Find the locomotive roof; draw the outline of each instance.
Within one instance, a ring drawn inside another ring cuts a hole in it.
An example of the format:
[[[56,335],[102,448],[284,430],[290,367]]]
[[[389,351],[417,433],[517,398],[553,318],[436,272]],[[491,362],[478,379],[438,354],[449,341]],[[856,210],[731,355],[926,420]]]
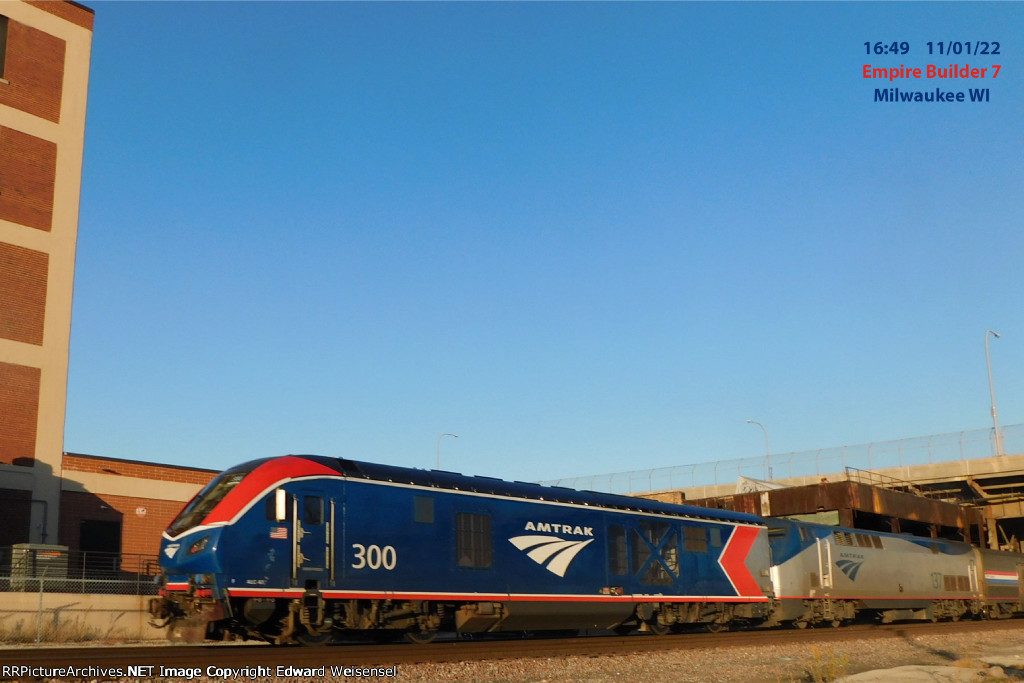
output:
[[[463,491],[536,500],[659,514],[694,517],[740,523],[764,525],[764,520],[754,515],[739,512],[668,503],[622,495],[520,482],[513,482],[485,476],[469,476],[447,471],[417,469],[314,455],[296,455],[324,465],[347,477],[407,484],[442,489]]]

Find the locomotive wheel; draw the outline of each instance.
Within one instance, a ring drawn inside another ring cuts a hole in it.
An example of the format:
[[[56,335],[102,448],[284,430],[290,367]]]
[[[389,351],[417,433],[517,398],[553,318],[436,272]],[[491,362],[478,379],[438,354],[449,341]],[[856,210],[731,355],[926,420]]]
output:
[[[298,631],[294,634],[294,638],[301,644],[305,646],[318,647],[326,645],[333,641],[334,637],[332,632],[328,631],[324,633],[313,633],[303,629]]]
[[[436,630],[422,630],[420,631],[407,631],[404,635],[405,639],[410,642],[416,644],[427,644],[433,641],[437,637],[438,631]]]
[[[670,625],[661,624],[656,620],[652,620],[645,623],[649,632],[657,636],[667,635],[671,629]]]
[[[794,626],[799,629],[805,629],[809,626],[809,621],[804,620],[793,621]]]
[[[717,633],[726,631],[729,627],[728,623],[718,622],[709,622],[705,624],[706,630],[711,633]]]

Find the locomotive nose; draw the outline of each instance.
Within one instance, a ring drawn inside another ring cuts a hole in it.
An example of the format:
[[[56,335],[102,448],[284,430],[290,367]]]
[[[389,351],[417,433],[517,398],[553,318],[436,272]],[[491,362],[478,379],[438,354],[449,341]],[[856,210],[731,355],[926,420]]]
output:
[[[205,529],[172,541],[165,538],[162,543],[159,561],[162,568],[166,574],[182,574],[215,573],[220,571],[219,564],[216,551],[220,535],[220,529]]]

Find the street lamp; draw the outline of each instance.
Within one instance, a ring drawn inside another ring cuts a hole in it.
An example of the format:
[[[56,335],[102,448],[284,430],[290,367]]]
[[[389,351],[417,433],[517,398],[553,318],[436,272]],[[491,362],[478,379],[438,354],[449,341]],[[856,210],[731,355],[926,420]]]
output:
[[[991,335],[998,339],[1001,336],[996,332],[990,329],[985,332],[985,346],[991,404],[991,413],[994,425],[996,455],[999,456],[1003,455],[1001,437],[998,422],[996,403],[992,373],[989,346],[989,336]]]
[[[450,436],[458,439],[459,434],[445,433],[439,436],[437,440],[436,451],[436,469],[440,470],[440,460],[439,451],[440,443],[441,439],[445,436]]]
[[[767,431],[762,423],[749,419],[745,421],[749,424],[754,424],[760,427],[764,434],[766,446],[766,460],[767,474],[769,481],[772,477],[770,462],[770,443]]]

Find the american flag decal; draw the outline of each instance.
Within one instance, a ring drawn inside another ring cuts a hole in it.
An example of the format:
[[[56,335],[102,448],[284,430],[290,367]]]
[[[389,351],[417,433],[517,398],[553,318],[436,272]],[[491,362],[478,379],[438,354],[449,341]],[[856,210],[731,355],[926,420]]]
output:
[[[271,527],[269,537],[273,539],[286,539],[288,536],[287,531],[287,527],[278,526],[280,527]]]

